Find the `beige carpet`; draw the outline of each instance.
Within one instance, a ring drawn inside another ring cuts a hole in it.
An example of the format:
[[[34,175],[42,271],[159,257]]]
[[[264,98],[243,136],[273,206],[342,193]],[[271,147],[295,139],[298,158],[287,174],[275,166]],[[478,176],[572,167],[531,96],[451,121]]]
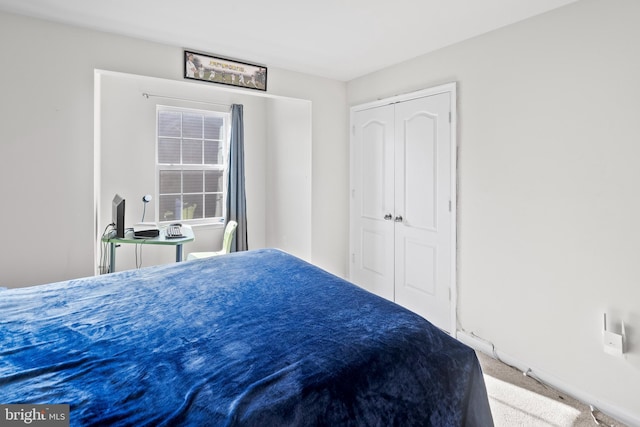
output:
[[[545,427],[552,426],[556,427],[609,426],[623,427],[625,425],[597,411],[592,414],[589,405],[582,403],[547,386],[540,383],[533,378],[526,376],[521,372],[483,353],[477,352],[483,371],[494,421],[496,427],[507,427],[526,426]]]

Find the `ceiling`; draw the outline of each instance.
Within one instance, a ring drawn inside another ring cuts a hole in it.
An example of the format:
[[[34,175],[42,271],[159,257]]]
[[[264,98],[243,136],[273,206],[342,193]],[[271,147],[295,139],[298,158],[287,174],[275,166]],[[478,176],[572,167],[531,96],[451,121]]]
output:
[[[0,10],[139,38],[272,67],[283,68],[329,78],[346,81],[568,4],[577,0],[308,0],[181,0],[0,0]]]

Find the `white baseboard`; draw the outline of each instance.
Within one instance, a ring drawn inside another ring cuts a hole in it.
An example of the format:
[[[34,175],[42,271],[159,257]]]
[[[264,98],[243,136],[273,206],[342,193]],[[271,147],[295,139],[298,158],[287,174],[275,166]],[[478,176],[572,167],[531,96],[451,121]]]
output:
[[[491,357],[495,358],[497,356],[500,360],[509,365],[514,367],[523,372],[530,371],[533,377],[567,395],[588,405],[594,406],[597,410],[626,424],[631,427],[640,427],[640,420],[637,416],[626,411],[608,402],[603,401],[561,380],[556,377],[538,369],[501,351],[495,350],[495,356],[493,346],[488,342],[474,335],[458,330],[456,335],[457,339],[476,350],[486,354]]]

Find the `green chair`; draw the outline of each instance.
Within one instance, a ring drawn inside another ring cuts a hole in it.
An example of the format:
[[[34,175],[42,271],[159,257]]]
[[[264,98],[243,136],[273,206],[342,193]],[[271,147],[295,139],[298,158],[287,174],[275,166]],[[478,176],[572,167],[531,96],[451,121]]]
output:
[[[230,220],[226,225],[224,233],[222,249],[218,251],[210,252],[199,252],[189,253],[186,260],[191,260],[211,257],[226,254],[230,252],[231,245],[237,226],[238,225],[236,221]]]
[[[194,213],[197,206],[197,204],[193,204],[193,205],[185,207],[182,210],[182,219],[193,219],[194,217]]]

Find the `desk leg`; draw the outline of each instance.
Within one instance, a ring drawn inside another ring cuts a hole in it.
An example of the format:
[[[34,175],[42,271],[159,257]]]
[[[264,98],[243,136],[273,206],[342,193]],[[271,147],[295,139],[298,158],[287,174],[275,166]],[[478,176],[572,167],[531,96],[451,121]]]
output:
[[[183,253],[182,248],[182,244],[178,244],[177,246],[176,244],[176,262],[181,262],[183,258],[182,259]]]
[[[116,258],[116,245],[114,242],[110,242],[110,262],[109,273],[113,273],[115,272]]]

